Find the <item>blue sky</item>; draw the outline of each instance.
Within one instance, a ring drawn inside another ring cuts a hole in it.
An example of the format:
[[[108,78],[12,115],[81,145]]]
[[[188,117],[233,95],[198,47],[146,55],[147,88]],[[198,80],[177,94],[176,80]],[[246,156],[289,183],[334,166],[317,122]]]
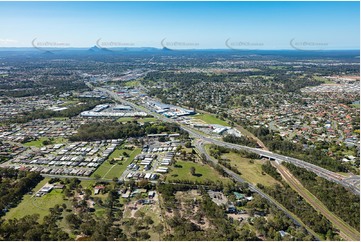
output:
[[[32,41],[36,38],[35,44],[47,43],[63,44],[73,47],[87,47],[94,46],[97,42],[104,45],[145,46],[162,47],[161,42],[164,38],[163,45],[176,48],[227,48],[226,41],[228,45],[235,48],[264,49],[292,49],[292,44],[302,48],[335,49],[359,49],[360,24],[359,26],[360,11],[359,2],[0,2],[0,47],[30,47]]]

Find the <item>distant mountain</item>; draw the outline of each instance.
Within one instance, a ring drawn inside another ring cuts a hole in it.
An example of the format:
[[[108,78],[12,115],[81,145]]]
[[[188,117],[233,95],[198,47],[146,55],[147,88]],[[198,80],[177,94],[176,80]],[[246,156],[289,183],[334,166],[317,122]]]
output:
[[[46,51],[42,54],[48,55],[52,55],[55,54],[51,51]]]
[[[153,47],[114,47],[116,48],[112,48],[111,50],[116,51],[130,51],[128,52],[135,51],[157,51],[161,50]]]
[[[162,51],[173,51],[173,50],[166,47],[164,47],[163,46]]]
[[[88,51],[95,52],[124,52],[140,52],[147,51],[145,52],[152,51],[159,51],[161,50],[153,47],[123,47],[105,48],[99,48],[98,46],[94,46],[89,49],[88,50]]]
[[[111,51],[106,48],[99,48],[98,46],[94,46],[89,49],[88,50],[88,51],[93,52],[106,52]]]

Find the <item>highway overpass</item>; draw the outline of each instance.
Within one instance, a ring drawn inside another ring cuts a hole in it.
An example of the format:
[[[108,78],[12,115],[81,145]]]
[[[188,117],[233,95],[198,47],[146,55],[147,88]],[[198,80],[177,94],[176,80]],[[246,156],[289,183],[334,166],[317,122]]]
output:
[[[274,159],[278,161],[290,162],[299,167],[301,167],[313,172],[319,176],[342,185],[343,186],[351,191],[355,194],[360,195],[360,189],[357,183],[351,181],[340,175],[336,173],[304,161],[294,158],[282,155],[261,149],[244,146],[225,142],[206,136],[197,132],[188,126],[179,123],[175,120],[167,118],[164,116],[151,111],[148,109],[123,99],[114,92],[104,88],[97,87],[96,89],[106,92],[115,100],[131,106],[135,109],[143,111],[165,122],[178,123],[183,130],[187,131],[190,135],[192,137],[200,139],[216,145],[239,150],[246,150],[246,151],[258,154],[261,156],[266,157],[270,159]],[[94,88],[91,84],[87,83],[90,88]]]

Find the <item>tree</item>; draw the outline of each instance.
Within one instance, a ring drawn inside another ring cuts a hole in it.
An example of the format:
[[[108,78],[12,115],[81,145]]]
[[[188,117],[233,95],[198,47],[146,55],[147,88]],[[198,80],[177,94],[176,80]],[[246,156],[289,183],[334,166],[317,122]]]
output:
[[[100,180],[101,176],[99,174],[95,174],[94,177],[96,180]]]
[[[161,234],[162,234],[164,230],[164,226],[160,223],[159,224],[153,227],[153,229],[157,234],[158,232],[159,238],[160,240]]]
[[[48,140],[45,140],[41,143],[45,146],[50,144],[52,143]]]
[[[206,156],[203,152],[201,155],[202,162],[203,161],[204,163],[208,163],[206,162],[208,161]]]
[[[71,197],[73,194],[71,190],[67,188],[65,188],[64,191],[63,190],[65,196],[67,197]]]
[[[78,229],[82,222],[82,221],[77,215],[73,214],[70,214],[65,217],[66,221],[70,224],[71,227],[75,229]]]
[[[150,216],[146,216],[144,219],[144,221],[146,224],[148,226],[154,223],[154,222]]]
[[[195,168],[193,166],[190,168],[190,172],[193,177],[195,174]]]

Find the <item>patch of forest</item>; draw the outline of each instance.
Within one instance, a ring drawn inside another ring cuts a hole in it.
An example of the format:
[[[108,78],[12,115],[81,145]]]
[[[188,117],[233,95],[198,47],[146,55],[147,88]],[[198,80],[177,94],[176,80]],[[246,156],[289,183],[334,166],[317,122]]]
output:
[[[82,125],[78,130],[78,133],[74,135],[69,138],[70,141],[91,141],[109,139],[116,139],[134,137],[141,137],[148,134],[173,133],[178,133],[184,138],[188,138],[188,132],[181,130],[177,124],[169,123],[147,123],[141,124],[135,121],[133,122],[122,123],[114,122],[96,122]]]
[[[106,102],[103,100],[95,100],[91,101],[88,101],[85,103],[78,105],[74,105],[67,107],[69,108],[64,110],[58,111],[56,111],[44,109],[36,109],[30,112],[24,112],[23,115],[15,117],[9,120],[8,123],[24,123],[37,119],[43,119],[55,117],[69,117],[67,118],[73,117],[78,115],[82,112],[93,108],[97,105],[101,104]]]
[[[314,148],[304,149],[302,144],[296,144],[290,141],[286,140],[279,136],[274,134],[273,132],[266,128],[261,127],[256,129],[249,129],[252,133],[262,140],[269,149],[280,154],[292,157],[309,162],[310,163],[322,167],[331,171],[338,172],[347,172],[354,169],[353,168],[334,159],[328,156],[324,151]]]
[[[335,229],[332,224],[328,219],[318,212],[309,204],[296,192],[285,182],[281,180],[283,179],[279,175],[276,169],[270,163],[266,163],[262,168],[264,172],[268,173],[269,175],[282,182],[282,186],[278,184],[271,187],[266,187],[260,184],[256,185],[280,203],[286,208],[293,213],[315,232],[321,235],[328,240],[339,240],[338,236]]]
[[[13,169],[4,168],[0,168],[0,216],[4,215],[10,208],[15,207],[21,200],[24,195],[32,190],[43,178],[39,173],[34,173],[26,171],[22,171]]]
[[[290,163],[284,163],[284,166],[286,166],[306,188],[308,190],[318,198],[330,211],[334,213],[342,219],[351,226],[358,230],[360,229],[360,197],[354,194],[346,189],[341,185],[334,182],[329,181],[323,178],[316,175],[316,174],[305,169],[294,165]]]

